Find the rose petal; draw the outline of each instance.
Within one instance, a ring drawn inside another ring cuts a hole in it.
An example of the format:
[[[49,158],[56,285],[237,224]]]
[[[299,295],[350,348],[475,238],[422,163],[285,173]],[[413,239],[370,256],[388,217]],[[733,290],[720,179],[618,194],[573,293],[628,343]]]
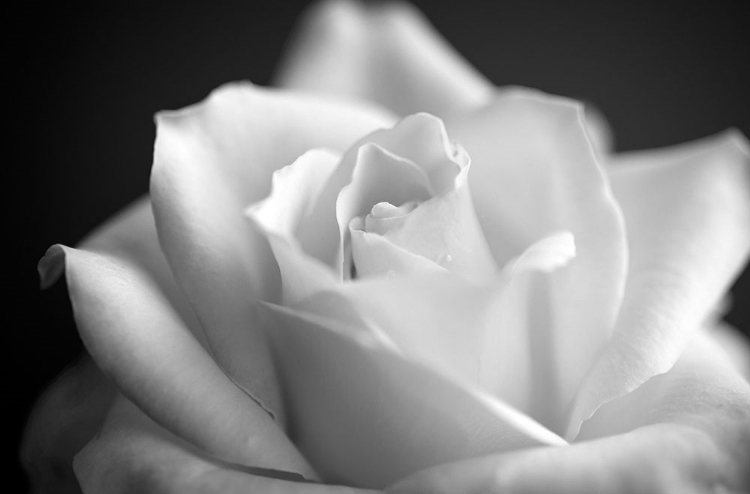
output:
[[[551,409],[564,409],[573,398],[580,383],[602,347],[609,339],[621,301],[625,278],[627,257],[623,220],[585,131],[581,106],[566,100],[527,90],[505,90],[492,104],[462,117],[445,121],[450,135],[463,144],[473,161],[469,181],[477,213],[489,244],[497,261],[501,265],[520,253],[523,248],[552,231],[569,231],[575,236],[577,256],[568,266],[550,275],[537,296],[533,334],[545,334],[542,343],[547,349],[551,366],[547,376],[540,376],[552,397],[545,398],[559,403]],[[539,309],[548,307],[547,319]]]
[[[750,385],[725,363],[726,357],[707,335],[701,334],[669,373],[653,378],[631,393],[604,405],[583,425],[579,439],[585,442],[558,449],[542,448],[440,466],[418,473],[387,490],[391,494],[406,493],[502,492],[559,493],[601,492],[614,493],[650,492],[745,492],[750,486],[750,474],[746,468],[750,460]]]
[[[290,263],[309,266],[319,264],[311,260],[316,259],[332,266],[339,278],[343,279],[345,260],[348,264],[349,225],[352,219],[369,211],[382,194],[382,199],[405,199],[413,193],[422,198],[426,189],[440,191],[450,186],[468,161],[468,157],[451,143],[441,120],[431,115],[422,113],[408,116],[397,123],[393,128],[378,130],[362,138],[347,151],[326,185],[318,194],[319,200],[310,214],[316,221],[302,222],[296,236],[304,250],[294,243],[286,242],[284,256]],[[399,170],[400,178],[410,184],[423,183],[394,193],[392,185],[382,177],[375,183],[370,183],[366,176],[383,175],[376,172],[380,165]],[[310,273],[317,271],[323,280],[327,277],[317,268]],[[374,146],[386,151],[379,153]]]
[[[548,383],[538,381],[537,370],[545,366],[546,353],[539,352],[535,334],[529,332],[529,318],[533,315],[528,299],[530,284],[537,279],[536,271],[548,272],[551,265],[563,266],[564,256],[569,261],[574,254],[572,235],[557,234],[530,247],[525,260],[512,263],[504,272],[496,274],[492,281],[480,284],[439,268],[415,270],[411,265],[407,274],[394,272],[390,275],[338,286],[331,294],[340,297],[342,305],[351,304],[363,318],[374,323],[390,337],[407,358],[421,362],[452,378],[472,386],[479,386],[523,412],[536,417],[544,411],[553,416],[561,414],[552,401],[544,401],[549,394]],[[538,401],[532,401],[532,396],[539,396]],[[328,315],[313,308],[319,315]],[[388,254],[399,248],[393,246]]]
[[[719,321],[712,326],[709,332],[709,337],[713,339],[726,353],[735,369],[750,383],[750,342],[747,337],[738,329],[723,321]]]
[[[365,494],[374,492],[335,486],[327,486],[306,482],[296,474],[277,470],[242,466],[213,459],[159,426],[129,402],[121,398],[111,413],[101,434],[96,438],[76,457],[75,470],[85,492],[194,493],[249,493],[253,492],[273,494]]]
[[[192,307],[175,280],[168,263],[160,247],[151,204],[149,197],[143,197],[125,208],[87,236],[78,247],[83,250],[104,254],[138,266],[141,271],[155,282],[172,307],[176,309],[183,321],[203,346],[208,347],[203,329],[197,320]],[[46,279],[47,284],[56,280]]]
[[[492,90],[490,83],[456,52],[432,27],[418,11],[407,4],[395,3],[383,5],[372,4],[364,5],[354,1],[333,0],[319,3],[308,12],[301,24],[301,28],[278,72],[275,84],[284,87],[297,88],[377,101],[403,115],[423,111],[443,116],[480,105],[489,98]]]
[[[723,439],[729,439],[737,449],[735,457],[750,456],[750,452],[743,446],[750,438],[750,397],[750,386],[732,366],[732,362],[722,348],[712,339],[707,331],[699,331],[673,368],[666,373],[653,377],[633,391],[600,407],[583,425],[578,440],[586,440],[625,432],[647,425],[669,422],[681,423],[698,427],[703,430],[727,433],[724,429],[733,424],[740,426],[740,435],[727,434]]]
[[[47,493],[81,493],[72,469],[73,457],[94,435],[99,429],[115,395],[115,390],[111,383],[91,361],[87,355],[62,372],[37,400],[27,422],[21,445],[20,460],[32,484],[32,492]]]
[[[381,131],[370,137],[382,141],[388,148],[405,154],[410,158],[400,158],[373,143],[365,144],[359,149],[351,183],[343,187],[336,203],[337,217],[340,229],[345,225],[352,229],[354,218],[363,216],[369,212],[362,226],[369,232],[377,232],[396,246],[473,279],[483,279],[494,276],[497,268],[485,243],[474,211],[466,179],[469,169],[469,158],[461,148],[451,145],[441,120],[426,114],[416,114],[406,118],[389,132]],[[363,242],[359,234],[358,247],[359,262],[370,267],[384,264],[376,259],[363,259],[375,255],[364,249],[373,242]],[[395,255],[399,250],[394,250],[389,257],[406,261],[410,257]],[[407,211],[392,206],[416,203]],[[389,214],[382,208],[383,204],[391,204],[393,210]],[[347,241],[342,229],[341,234],[345,246]]]
[[[450,141],[442,120],[425,113],[419,113],[402,118],[393,128],[376,131],[360,140],[345,157],[329,184],[329,189],[341,191],[336,200],[335,209],[340,241],[340,249],[344,249],[348,241],[349,226],[353,218],[368,213],[376,203],[386,201],[393,194],[383,190],[379,192],[386,194],[380,201],[375,195],[369,193],[363,197],[358,197],[357,188],[361,194],[367,190],[365,183],[352,187],[352,180],[360,168],[370,168],[365,162],[359,163],[359,147],[367,145],[377,145],[394,155],[417,166],[425,174],[432,192],[438,193],[452,186],[461,169],[468,164],[468,155]],[[329,204],[321,203],[320,207],[326,210],[330,209]],[[420,197],[409,198],[415,200]]]
[[[336,217],[339,227],[340,244],[339,250],[343,255],[343,273],[345,278],[349,277],[347,267],[352,265],[350,230],[352,220],[365,215],[377,204],[385,203],[402,205],[411,201],[426,201],[434,192],[425,168],[430,165],[422,165],[400,157],[374,143],[366,143],[357,150],[357,156],[350,183],[342,188],[336,200]]]
[[[342,156],[329,151],[317,149],[306,152],[293,163],[273,173],[273,187],[270,195],[262,201],[251,205],[245,212],[261,234],[266,236],[279,266],[282,284],[282,299],[285,304],[293,303],[316,292],[329,287],[339,281],[335,271],[320,260],[305,254],[318,249],[310,243],[316,238],[320,238],[320,230],[327,220],[316,215],[316,205],[327,181],[340,161]],[[316,237],[301,237],[297,234],[304,224],[309,226],[306,230],[319,233]]]
[[[384,486],[417,469],[455,459],[543,444],[565,444],[560,438],[518,412],[475,388],[458,384],[398,355],[375,333],[364,327],[338,321],[278,306],[266,305],[268,316],[275,320],[275,324],[267,325],[292,413],[290,421],[297,445],[324,478],[356,486]]]
[[[642,427],[636,431],[561,448],[536,448],[516,453],[508,453],[434,467],[418,473],[387,489],[388,494],[431,494],[520,492],[531,494],[546,494],[552,492],[559,494],[599,493],[625,494],[640,493],[715,493],[744,492],[748,485],[744,480],[726,479],[726,464],[733,459],[716,447],[712,440],[702,432],[690,427],[671,424]]]
[[[151,279],[138,266],[121,259],[61,246],[52,246],[39,265],[43,274],[64,271],[81,339],[97,364],[105,373],[113,378],[121,390],[155,420],[175,433],[222,459],[296,471],[306,475],[312,473],[308,465],[269,415],[225,376],[189,331]]]
[[[350,228],[350,232],[352,244],[352,252],[358,278],[365,278],[382,276],[391,277],[417,274],[434,271],[443,271],[445,268],[422,256],[410,252],[394,244],[378,234],[366,232],[363,224],[353,221]]]
[[[611,174],[614,192],[622,205],[628,227],[631,262],[625,298],[612,341],[591,370],[582,388],[572,418],[570,434],[601,405],[634,389],[652,376],[666,372],[682,353],[686,343],[716,305],[746,261],[750,246],[750,159],[745,140],[735,132],[672,149],[623,156],[612,165]]]
[[[205,102],[183,110],[157,114],[157,136],[151,182],[151,192],[160,240],[171,267],[203,326],[211,349],[222,369],[242,388],[283,421],[281,402],[267,350],[248,299],[277,297],[278,291],[278,272],[265,239],[257,234],[242,214],[243,208],[268,194],[272,172],[291,163],[304,152],[314,147],[346,148],[357,137],[392,122],[389,116],[373,108],[350,102],[332,102],[287,92],[281,93],[245,84],[231,84],[214,91]]]
[[[374,143],[366,143],[359,148],[351,182],[342,189],[337,200],[337,213],[340,225],[348,226],[353,218],[367,214],[378,202],[399,205],[412,201],[424,202],[435,194],[423,165],[403,158]]]
[[[55,492],[63,489],[63,480],[58,477],[61,471],[76,484],[70,487],[79,492],[71,467],[72,458],[96,431],[103,420],[114,394],[114,386],[88,358],[84,357],[81,362],[67,370],[54,382],[36,402],[22,444],[22,458],[31,479],[42,483],[40,489],[44,490],[43,483],[52,482]],[[81,243],[82,249],[100,253],[137,265],[155,282],[162,294],[176,310],[194,335],[205,346],[205,337],[188,302],[177,285],[159,245],[150,202],[145,196],[131,204],[86,237]],[[43,287],[48,286],[58,278],[51,273],[42,273],[47,275],[42,281]]]
[[[379,232],[384,239],[404,250],[430,260],[436,264],[450,271],[475,281],[485,281],[496,276],[498,268],[483,236],[473,205],[467,181],[469,169],[468,163],[455,178],[451,188],[417,205],[416,208],[406,214],[383,219],[370,215],[366,218],[365,227]],[[355,252],[355,261],[373,264],[374,260],[364,261],[364,257],[381,255],[361,248]]]
[[[324,264],[342,256],[342,242],[337,242],[338,234],[324,228],[336,223],[334,217],[326,206],[336,202],[339,216],[347,219],[355,216],[378,200],[404,202],[410,199],[429,199],[431,188],[427,174],[414,163],[395,156],[373,142],[358,147],[351,181],[339,194],[324,185],[340,162],[340,157],[318,151],[307,152],[292,165],[274,173],[274,188],[268,198],[249,207],[245,212],[263,235],[267,235],[281,272],[284,304],[292,304],[321,290],[330,288],[344,277],[340,261],[333,266]],[[349,168],[349,163],[345,162],[339,166]]]
[[[247,212],[251,216],[268,231],[275,233],[282,236],[293,237],[302,224],[311,221],[315,222],[316,218],[312,216],[313,210],[327,181],[342,158],[340,154],[324,149],[314,149],[307,152],[298,158],[291,164],[274,172],[272,178],[272,189],[270,194],[267,198],[251,207]]]

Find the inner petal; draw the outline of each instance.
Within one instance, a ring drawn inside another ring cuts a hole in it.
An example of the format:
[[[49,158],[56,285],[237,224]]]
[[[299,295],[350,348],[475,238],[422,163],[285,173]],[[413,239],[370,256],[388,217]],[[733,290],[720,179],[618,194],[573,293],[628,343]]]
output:
[[[376,203],[388,200],[387,196],[368,201],[359,201],[352,189],[369,190],[369,186],[361,187],[355,186],[339,200],[336,196],[354,182],[356,168],[366,165],[360,159],[378,152],[369,151],[362,156],[359,149],[368,144],[376,145],[389,153],[391,160],[412,162],[426,178],[426,188],[429,192],[428,197],[451,186],[456,177],[469,160],[464,150],[450,142],[442,120],[429,114],[421,113],[402,118],[393,128],[378,130],[364,137],[348,151],[326,185],[316,208],[315,216],[325,218],[325,224],[317,231],[310,231],[311,227],[303,223],[299,234],[301,238],[311,238],[316,240],[309,244],[312,255],[343,273],[344,248],[348,241],[349,222],[355,217],[365,213]],[[391,177],[384,184],[386,189],[397,184],[397,178]],[[359,208],[346,206],[349,201],[363,205]],[[402,201],[388,201],[398,204],[415,198],[410,196]],[[402,171],[407,167],[401,166]]]
[[[419,204],[408,203],[398,208],[391,205],[376,205],[364,221],[365,232],[379,235],[393,246],[430,261],[443,268],[473,280],[491,280],[496,274],[497,268],[476,216],[466,178],[469,171],[469,165],[465,164],[454,180],[452,186],[441,193]],[[383,245],[370,242],[357,242],[354,252],[355,265],[362,264],[373,266],[373,256],[382,256]],[[385,266],[386,272],[391,272],[392,268]]]
[[[382,201],[399,204],[411,201],[425,201],[433,194],[433,189],[423,168],[408,160],[397,156],[376,144],[368,143],[359,148],[351,183],[344,187],[339,194],[336,204],[336,215],[339,225],[349,225],[352,219],[365,214]],[[350,266],[351,258],[347,231],[340,233],[340,250],[343,254],[344,266]],[[343,272],[345,276],[350,271],[344,268]]]
[[[266,199],[247,207],[246,214],[256,229],[267,238],[279,267],[282,283],[282,298],[286,303],[303,298],[336,282],[335,274],[328,266],[309,254],[309,245],[298,235],[301,225],[307,225],[311,231],[319,231],[320,226],[325,220],[317,215],[314,206],[319,200],[325,184],[340,160],[340,156],[327,150],[318,149],[309,151],[297,159],[294,163],[275,172],[273,176],[271,193]]]

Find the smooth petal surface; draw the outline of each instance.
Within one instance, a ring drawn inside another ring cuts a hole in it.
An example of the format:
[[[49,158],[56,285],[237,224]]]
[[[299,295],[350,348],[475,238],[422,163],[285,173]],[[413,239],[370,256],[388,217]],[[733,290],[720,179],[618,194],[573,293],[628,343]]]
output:
[[[625,298],[612,340],[592,369],[583,386],[572,418],[570,434],[602,404],[634,389],[652,376],[666,372],[672,367],[690,339],[722,297],[745,263],[750,249],[750,156],[745,139],[736,133],[731,133],[670,149],[626,155],[616,160],[610,171],[614,191],[625,213],[631,259]]]
[[[468,165],[469,159],[465,152],[449,138],[442,120],[428,113],[418,113],[403,118],[393,128],[377,131],[360,140],[348,154],[328,186],[334,190],[340,190],[335,206],[340,242],[340,251],[347,251],[349,244],[349,230],[353,219],[371,213],[373,207],[380,203],[391,203],[395,206],[401,206],[408,202],[417,202],[456,186],[455,182],[463,169]],[[371,146],[378,146],[387,152],[396,161],[388,160],[393,165],[399,164],[402,173],[411,168],[418,168],[420,177],[411,172],[408,182],[416,185],[403,191],[381,179],[380,187],[369,187],[366,181],[367,171],[379,168],[372,153],[359,151],[364,147],[372,150]],[[411,192],[415,197],[407,197],[406,192]],[[423,182],[422,176],[427,179],[427,183],[417,184]],[[321,207],[329,209],[324,202]],[[344,261],[350,260],[344,256]]]
[[[425,199],[430,192],[440,191],[451,186],[463,167],[469,162],[466,154],[448,139],[443,121],[431,115],[423,113],[405,117],[391,128],[378,130],[363,137],[348,150],[320,193],[317,203],[310,214],[314,221],[302,222],[296,236],[298,245],[293,245],[285,255],[290,263],[311,266],[317,263],[309,261],[315,259],[332,267],[337,278],[344,279],[344,265],[350,265],[349,227],[354,218],[367,213],[378,203],[391,200],[396,202]],[[401,184],[394,187],[393,181]]]
[[[72,458],[97,430],[104,418],[115,392],[113,383],[103,375],[88,357],[83,357],[79,362],[65,370],[49,387],[37,401],[28,422],[22,443],[21,457],[27,471],[40,492],[62,492],[66,482],[72,481],[70,488],[75,492],[80,492],[71,468]],[[198,339],[203,338],[202,330],[196,321],[190,305],[182,294],[160,249],[149,198],[145,197],[134,202],[91,233],[79,245],[83,249],[105,254],[139,266],[157,286],[161,293],[179,313],[182,320]],[[41,279],[45,288],[56,280],[56,275]]]
[[[710,438],[691,427],[669,424],[645,427],[629,433],[560,448],[542,448],[498,455],[441,466],[426,470],[402,481],[387,490],[388,494],[452,494],[458,492],[467,494],[504,493],[545,494],[552,492],[559,494],[599,493],[628,494],[636,493],[669,494],[741,493],[745,491],[728,489],[721,477],[728,457],[716,448]]]
[[[450,271],[475,281],[485,281],[496,276],[498,268],[486,243],[473,206],[467,180],[469,167],[467,163],[454,180],[451,187],[419,204],[411,211],[405,214],[384,219],[375,217],[375,210],[365,218],[365,228],[369,231],[377,231],[386,240],[402,249],[425,258]],[[377,251],[371,252],[361,248],[353,253],[355,262],[363,262],[363,258],[380,255]],[[375,264],[375,260],[366,260],[368,264]]]
[[[380,276],[391,277],[446,270],[445,268],[425,257],[410,252],[394,244],[377,233],[372,233],[365,231],[365,225],[353,220],[350,229],[352,248],[353,260],[358,278],[376,277]]]
[[[263,469],[232,464],[214,459],[160,427],[128,401],[120,399],[108,418],[103,431],[76,457],[75,466],[76,473],[86,494],[102,492],[124,494],[211,493],[234,494],[260,493],[276,494],[374,494],[374,492],[335,486],[327,486],[306,482],[298,475],[273,469]]]
[[[333,102],[318,98],[260,88],[246,83],[228,85],[214,91],[204,103],[175,112],[157,114],[157,135],[151,181],[151,193],[161,245],[177,279],[190,301],[205,331],[210,348],[223,370],[245,391],[283,422],[283,410],[272,365],[250,301],[258,298],[273,299],[278,296],[278,269],[265,239],[256,232],[242,214],[245,208],[269,193],[272,173],[313,147],[346,148],[356,139],[375,129],[392,124],[392,117],[371,107],[349,102]]]
[[[424,364],[466,385],[480,387],[523,412],[537,417],[544,411],[558,419],[561,414],[550,397],[545,383],[538,382],[539,367],[544,368],[546,355],[540,352],[534,334],[529,333],[529,319],[533,316],[528,300],[530,283],[547,273],[552,265],[559,268],[575,256],[572,235],[561,233],[530,246],[525,255],[489,281],[478,283],[438,267],[429,269],[419,265],[409,267],[410,271],[363,280],[337,287],[334,293],[341,298],[341,304],[351,304],[364,319],[374,323],[387,334],[407,358]]]
[[[537,335],[552,365],[546,376],[538,376],[558,404],[555,409],[567,407],[600,350],[609,339],[622,298],[627,262],[627,248],[622,217],[586,133],[582,107],[567,100],[527,90],[505,90],[492,104],[446,122],[449,134],[464,146],[473,160],[469,181],[477,213],[493,254],[500,265],[520,254],[526,246],[556,231],[570,231],[575,238],[577,256],[568,266],[549,275],[536,292],[530,309],[534,314],[532,333]]]
[[[591,419],[584,424],[579,437],[583,442],[563,448],[546,448],[493,456],[434,468],[417,474],[388,490],[392,494],[403,493],[418,494],[510,492],[539,493],[576,493],[587,492],[630,493],[634,492],[669,493],[745,492],[750,486],[750,474],[746,467],[750,460],[750,385],[726,364],[726,356],[704,335],[700,335],[669,373],[653,378],[633,392],[601,407]]]
[[[478,389],[447,379],[419,364],[398,355],[376,331],[372,332],[356,312],[349,312],[345,323],[313,314],[272,305],[265,305],[274,323],[267,325],[292,413],[290,420],[296,444],[324,479],[356,486],[383,487],[416,470],[447,461],[544,444],[566,444],[560,438],[532,420]]]
[[[80,336],[97,365],[116,382],[120,390],[160,424],[199,447],[225,460],[259,466],[280,468],[312,476],[312,471],[270,415],[225,376],[191,333],[151,279],[139,267],[124,260],[61,246],[52,246],[39,264],[43,280],[56,275],[65,269],[68,288]]]
[[[135,201],[85,237],[77,247],[84,250],[103,254],[137,266],[141,272],[153,281],[170,304],[179,313],[182,320],[205,348],[207,345],[205,335],[188,300],[177,283],[160,246],[150,199],[146,196]],[[55,281],[49,278],[49,282]]]
[[[339,154],[319,149],[307,151],[293,163],[273,173],[273,187],[270,195],[265,199],[248,207],[245,212],[262,235],[267,237],[280,271],[282,288],[282,301],[286,304],[290,304],[331,286],[340,280],[335,270],[309,254],[317,249],[308,243],[319,237],[320,231],[327,223],[325,218],[321,218],[316,207],[326,183],[342,158]],[[319,233],[315,238],[300,238],[298,233],[304,224],[307,231]]]
[[[276,85],[375,101],[403,115],[423,111],[442,116],[472,108],[484,103],[492,93],[492,85],[458,54],[429,24],[419,12],[409,5],[400,3],[368,4],[345,0],[322,1],[309,10],[301,24],[298,36],[291,45],[276,77]]]

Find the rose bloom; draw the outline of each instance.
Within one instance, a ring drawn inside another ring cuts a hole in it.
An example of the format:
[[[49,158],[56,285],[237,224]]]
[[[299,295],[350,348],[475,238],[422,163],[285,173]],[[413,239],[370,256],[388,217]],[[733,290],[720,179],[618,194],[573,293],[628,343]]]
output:
[[[79,333],[91,357],[68,369],[40,400],[26,430],[21,457],[41,490],[99,492],[170,492],[355,493],[590,492],[739,492],[750,488],[750,386],[742,376],[742,344],[718,318],[724,294],[745,263],[750,247],[750,162],[746,139],[735,130],[669,149],[612,155],[606,125],[573,101],[521,88],[495,88],[455,53],[411,7],[326,2],[311,10],[280,72],[276,90],[245,83],[224,85],[196,106],[159,114],[149,198],[140,200],[94,232],[77,247],[52,246],[39,264],[44,287],[65,273]],[[76,478],[66,485],[59,474],[72,463]]]

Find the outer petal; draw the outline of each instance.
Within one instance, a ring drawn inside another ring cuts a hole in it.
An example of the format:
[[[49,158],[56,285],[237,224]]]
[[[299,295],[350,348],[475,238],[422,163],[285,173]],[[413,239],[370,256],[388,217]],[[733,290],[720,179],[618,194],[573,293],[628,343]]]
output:
[[[376,128],[392,123],[387,115],[360,104],[333,102],[257,88],[249,84],[233,84],[216,90],[204,103],[176,112],[161,113],[157,117],[157,136],[151,182],[151,192],[161,244],[178,281],[189,298],[204,329],[211,349],[221,366],[235,382],[283,421],[281,404],[273,370],[250,300],[278,296],[278,272],[265,239],[256,233],[243,216],[244,207],[268,194],[273,171],[291,163],[304,152],[314,147],[344,148],[357,138]]]
[[[532,420],[476,388],[447,379],[419,364],[398,355],[382,336],[365,323],[355,311],[341,311],[341,303],[336,303],[339,312],[347,312],[343,322],[277,306],[266,306],[275,323],[267,326],[279,364],[281,378],[291,406],[290,422],[297,444],[323,478],[357,486],[381,487],[426,466],[462,458],[544,444],[566,444],[560,438]]]
[[[100,368],[114,379],[120,389],[158,422],[180,436],[220,458],[231,461],[267,467],[277,467],[312,476],[312,471],[279,427],[266,412],[227,378],[188,330],[150,278],[139,267],[124,260],[54,245],[39,265],[43,276],[53,276],[65,268],[68,287],[80,335],[86,347]]]
[[[72,471],[72,458],[98,429],[110,405],[115,392],[114,386],[86,356],[81,361],[63,372],[38,400],[27,425],[22,445],[22,462],[39,492],[61,492],[65,487],[63,475],[73,482],[71,489],[80,492]],[[103,253],[138,266],[155,284],[196,338],[203,343],[204,336],[188,302],[177,285],[159,245],[150,202],[145,196],[127,207],[81,241],[81,249]],[[52,277],[42,280],[45,285],[53,282]]]
[[[75,469],[84,491],[88,493],[135,493],[139,494],[168,493],[217,493],[232,494],[236,493],[293,494],[374,494],[374,492],[333,486],[326,486],[305,482],[300,476],[279,470],[252,468],[220,461],[210,457],[157,425],[133,405],[122,398],[110,414],[103,430],[76,458]]]
[[[671,371],[651,380],[629,395],[604,405],[583,427],[580,438],[619,434],[558,449],[544,448],[442,466],[417,474],[393,487],[388,492],[418,494],[509,492],[540,493],[571,493],[592,492],[625,493],[639,492],[668,493],[746,492],[750,487],[750,472],[746,467],[750,460],[750,385],[722,362],[726,357],[702,335]]]
[[[520,253],[523,248],[553,231],[570,231],[575,237],[577,256],[567,267],[552,274],[538,293],[532,329],[546,343],[552,368],[545,378],[551,393],[557,393],[558,408],[564,408],[569,404],[597,354],[610,337],[624,288],[627,258],[623,220],[585,131],[582,107],[566,100],[526,90],[508,90],[485,108],[445,122],[449,133],[465,147],[472,159],[472,169],[469,180],[478,216],[492,251],[501,265]],[[540,310],[549,307],[547,316]]]
[[[477,106],[488,100],[492,92],[492,85],[458,54],[429,24],[419,12],[409,5],[399,3],[363,5],[355,1],[343,0],[332,0],[319,3],[307,13],[298,36],[293,42],[276,78],[276,84],[287,87],[311,90],[377,101],[403,115],[423,111],[443,116]]]
[[[148,197],[142,197],[124,209],[83,239],[78,248],[88,251],[100,253],[135,265],[158,286],[159,290],[180,315],[182,320],[201,343],[207,347],[204,331],[196,318],[192,307],[175,280],[168,263],[160,247],[151,202]]]
[[[691,337],[723,295],[746,261],[750,246],[750,157],[745,139],[735,133],[729,134],[682,146],[650,153],[637,153],[619,158],[610,169],[614,191],[622,206],[628,227],[631,262],[625,298],[612,341],[600,357],[584,383],[572,418],[570,434],[602,404],[632,390],[654,375],[666,372],[675,362]]]
[[[64,493],[81,493],[73,472],[72,465],[73,456],[98,432],[115,395],[115,387],[86,356],[65,370],[49,387],[37,401],[27,423],[20,452],[21,462],[32,484],[32,492],[41,494]]]

